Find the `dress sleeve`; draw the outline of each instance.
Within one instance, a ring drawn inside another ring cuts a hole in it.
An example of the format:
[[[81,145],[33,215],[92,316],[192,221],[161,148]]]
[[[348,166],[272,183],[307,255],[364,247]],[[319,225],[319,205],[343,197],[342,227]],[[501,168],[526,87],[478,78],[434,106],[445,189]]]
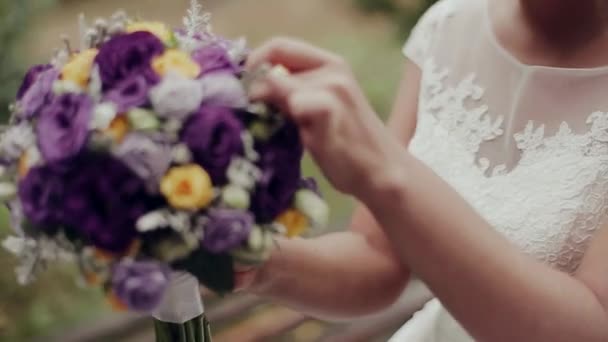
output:
[[[409,37],[404,46],[402,51],[405,56],[421,68],[427,59],[432,56],[432,50],[437,43],[438,37],[441,33],[441,29],[452,5],[453,0],[440,0],[430,7],[420,19],[411,32]]]

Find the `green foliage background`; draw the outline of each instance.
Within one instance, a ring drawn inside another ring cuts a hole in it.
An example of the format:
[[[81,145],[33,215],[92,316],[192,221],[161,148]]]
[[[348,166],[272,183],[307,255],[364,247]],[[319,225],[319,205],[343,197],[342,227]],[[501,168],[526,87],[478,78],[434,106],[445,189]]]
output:
[[[402,1],[404,0],[354,0],[355,4],[360,8],[365,11],[373,13],[379,13],[385,15],[393,21],[398,30],[399,36],[401,37],[405,34],[407,34],[423,13],[438,0]]]
[[[0,248],[0,320],[0,341],[24,341],[67,325],[90,319],[103,313],[103,308],[101,294],[96,290],[84,288],[76,284],[73,269],[65,268],[58,268],[49,273],[33,285],[25,287],[18,286],[13,270],[15,265],[14,258]],[[8,106],[13,101],[18,87],[24,74],[26,66],[21,64],[19,58],[22,53],[18,48],[18,44],[32,14],[54,4],[53,0],[0,0],[0,120],[4,121],[8,116]],[[2,208],[0,212],[0,237],[6,236],[10,229],[7,224],[7,212]]]

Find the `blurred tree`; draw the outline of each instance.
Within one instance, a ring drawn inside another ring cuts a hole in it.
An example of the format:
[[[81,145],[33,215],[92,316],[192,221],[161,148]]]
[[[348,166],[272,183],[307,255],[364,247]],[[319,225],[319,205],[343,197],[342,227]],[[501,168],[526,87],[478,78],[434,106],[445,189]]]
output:
[[[23,71],[18,64],[15,52],[15,47],[20,34],[26,26],[25,23],[27,16],[28,1],[12,0],[0,0],[0,84],[3,84],[0,88],[0,120],[6,119],[8,111],[8,106],[14,97],[19,80],[22,75]]]
[[[48,273],[34,285],[23,287],[17,285],[14,273],[15,258],[0,248],[0,325],[0,341],[26,341],[33,337],[49,333],[63,325],[84,320],[91,317],[95,312],[103,312],[97,309],[101,306],[101,295],[93,290],[82,290],[74,281],[75,272],[69,268],[60,268]],[[57,0],[0,0],[0,120],[7,120],[9,104],[14,100],[16,92],[26,69],[19,46],[21,35],[27,28],[27,24],[34,13],[53,4]],[[0,208],[0,241],[9,232],[6,209]]]
[[[32,13],[54,4],[57,0],[0,0],[0,85],[0,121],[4,121],[7,117],[8,113],[8,106],[14,99],[17,89],[24,74],[25,66],[21,64],[19,56],[18,44],[22,33],[27,29],[27,23]]]
[[[23,73],[22,67],[18,66],[15,50],[20,35],[26,27],[26,22],[29,5],[29,1],[11,0],[0,0],[0,47],[0,84],[3,84],[0,88],[0,120],[6,120],[8,113],[8,105],[14,99],[17,87],[19,86],[19,80]]]
[[[373,13],[377,13],[388,16],[395,24],[399,31],[399,37],[402,38],[404,33],[408,33],[415,24],[419,18],[428,8],[438,1],[436,0],[362,0],[354,0],[356,5],[361,9],[367,12]]]

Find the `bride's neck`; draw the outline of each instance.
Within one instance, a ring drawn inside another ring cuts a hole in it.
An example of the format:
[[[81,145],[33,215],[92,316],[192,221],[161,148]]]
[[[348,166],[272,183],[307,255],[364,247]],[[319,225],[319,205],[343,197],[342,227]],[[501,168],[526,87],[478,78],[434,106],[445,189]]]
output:
[[[519,0],[520,11],[524,19],[532,29],[545,39],[569,45],[572,44],[584,43],[597,37],[606,30],[607,22],[604,12],[607,6],[604,5],[604,0]]]

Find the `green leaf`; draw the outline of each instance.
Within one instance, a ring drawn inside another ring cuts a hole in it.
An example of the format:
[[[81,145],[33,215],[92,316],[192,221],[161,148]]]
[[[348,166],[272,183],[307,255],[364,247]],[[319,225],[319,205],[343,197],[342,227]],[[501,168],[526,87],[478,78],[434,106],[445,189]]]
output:
[[[201,284],[212,290],[221,294],[227,293],[233,291],[235,286],[233,260],[231,256],[227,255],[223,255],[211,254],[200,248],[185,259],[174,263],[173,266],[177,269],[187,271],[197,278]]]

